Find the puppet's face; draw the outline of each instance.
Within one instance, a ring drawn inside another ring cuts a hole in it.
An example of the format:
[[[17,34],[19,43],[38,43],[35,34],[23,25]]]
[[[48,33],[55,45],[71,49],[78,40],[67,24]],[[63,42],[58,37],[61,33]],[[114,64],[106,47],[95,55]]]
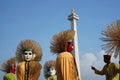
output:
[[[10,73],[14,73],[15,74],[16,69],[16,65],[14,64],[12,64],[10,69]]]
[[[70,40],[68,42],[67,50],[68,52],[72,52],[73,48],[73,42],[74,41]]]
[[[24,57],[25,61],[29,61],[32,60],[33,55],[32,51],[25,51],[24,53]]]
[[[54,67],[51,67],[50,70],[50,75],[55,75],[56,73],[56,71]]]

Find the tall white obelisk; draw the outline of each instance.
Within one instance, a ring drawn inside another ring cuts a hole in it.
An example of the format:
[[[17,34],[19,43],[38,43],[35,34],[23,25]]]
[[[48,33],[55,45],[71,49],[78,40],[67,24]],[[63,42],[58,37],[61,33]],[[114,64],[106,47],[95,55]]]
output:
[[[77,30],[76,23],[79,18],[77,14],[75,12],[73,7],[71,14],[68,16],[68,20],[72,21],[71,22],[71,29],[75,31],[74,42],[74,49],[73,54],[75,58],[76,66],[78,72],[79,78],[81,80],[80,71],[80,61],[79,56],[78,43],[78,39]]]

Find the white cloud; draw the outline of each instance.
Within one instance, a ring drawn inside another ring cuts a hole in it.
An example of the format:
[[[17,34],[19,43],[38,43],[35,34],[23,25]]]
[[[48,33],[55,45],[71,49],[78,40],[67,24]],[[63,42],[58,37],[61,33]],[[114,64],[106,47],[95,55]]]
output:
[[[97,57],[92,53],[87,53],[83,55],[82,55],[80,60],[81,74],[81,79],[84,80],[103,80],[106,78],[99,75],[96,75],[92,69],[91,70],[91,66],[95,66],[97,68],[98,67],[102,67],[104,64],[102,59],[101,58],[102,53],[97,55],[99,56],[99,58]]]
[[[84,54],[81,58],[82,62],[80,63],[85,65],[91,65],[92,63],[93,62],[97,59],[95,55],[91,53],[88,53]],[[86,64],[86,63],[87,63],[88,64]]]

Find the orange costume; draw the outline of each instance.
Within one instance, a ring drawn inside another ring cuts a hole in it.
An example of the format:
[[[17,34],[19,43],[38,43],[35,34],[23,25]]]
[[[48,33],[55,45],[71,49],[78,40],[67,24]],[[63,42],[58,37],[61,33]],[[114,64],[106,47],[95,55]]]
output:
[[[57,65],[56,64],[57,76],[58,80],[78,80],[78,77],[76,69],[76,65],[75,64],[73,55],[69,52],[64,52],[60,53],[57,57],[56,63]]]
[[[34,61],[30,61],[29,64],[29,69],[28,80],[38,80],[38,79],[40,75],[41,65],[40,66],[39,62]],[[24,62],[20,62],[18,65],[17,70],[18,68],[17,74],[18,72],[17,76],[18,80],[25,80],[24,77],[25,79],[25,74],[24,76],[25,72],[25,68],[24,65],[25,67],[25,62],[23,61]]]
[[[74,38],[74,33],[76,33],[72,30],[66,30],[68,31],[61,32],[53,36],[53,40],[51,42],[51,47],[50,45],[51,51],[52,52],[53,52],[57,54],[58,54],[56,61],[56,68],[57,80],[79,80],[78,77],[76,66],[74,59],[74,58],[71,52],[73,49],[73,44],[70,44],[73,42],[68,42]]]
[[[40,72],[42,67],[40,63],[38,62],[40,61],[42,56],[42,52],[40,47],[38,43],[33,40],[25,40],[21,41],[17,48],[16,55],[18,63],[17,68],[17,80],[38,80],[39,76],[40,76]]]

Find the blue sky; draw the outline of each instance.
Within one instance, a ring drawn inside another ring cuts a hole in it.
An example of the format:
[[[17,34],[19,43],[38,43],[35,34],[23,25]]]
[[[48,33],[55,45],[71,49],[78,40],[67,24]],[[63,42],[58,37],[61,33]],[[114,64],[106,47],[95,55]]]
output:
[[[104,53],[104,51],[102,51],[101,46],[104,43],[98,38],[102,38],[101,31],[105,29],[106,25],[111,23],[116,20],[120,19],[120,9],[119,11],[120,4],[120,0],[69,0],[58,0],[60,1],[54,0],[0,0],[0,49],[1,53],[0,60],[0,65],[6,60],[14,56],[15,56],[16,48],[20,41],[26,39],[32,39],[37,41],[41,45],[43,52],[43,56],[41,61],[40,62],[43,66],[46,61],[49,60],[54,59],[55,61],[56,55],[52,55],[49,48],[50,46],[50,42],[52,38],[53,35],[61,31],[65,30],[70,29],[71,25],[70,26],[70,21],[67,20],[68,16],[71,12],[72,8],[74,8],[79,17],[79,19],[77,22],[78,37],[79,47],[80,58],[81,74],[81,79],[84,80],[103,80],[105,76],[99,76],[94,74],[94,73],[90,68],[91,64],[100,69],[102,68],[104,64],[102,60],[102,56]],[[41,71],[40,80],[44,80],[43,71]],[[0,79],[4,74],[5,73],[1,72],[0,71]],[[114,60],[113,61],[117,62],[118,58]]]

